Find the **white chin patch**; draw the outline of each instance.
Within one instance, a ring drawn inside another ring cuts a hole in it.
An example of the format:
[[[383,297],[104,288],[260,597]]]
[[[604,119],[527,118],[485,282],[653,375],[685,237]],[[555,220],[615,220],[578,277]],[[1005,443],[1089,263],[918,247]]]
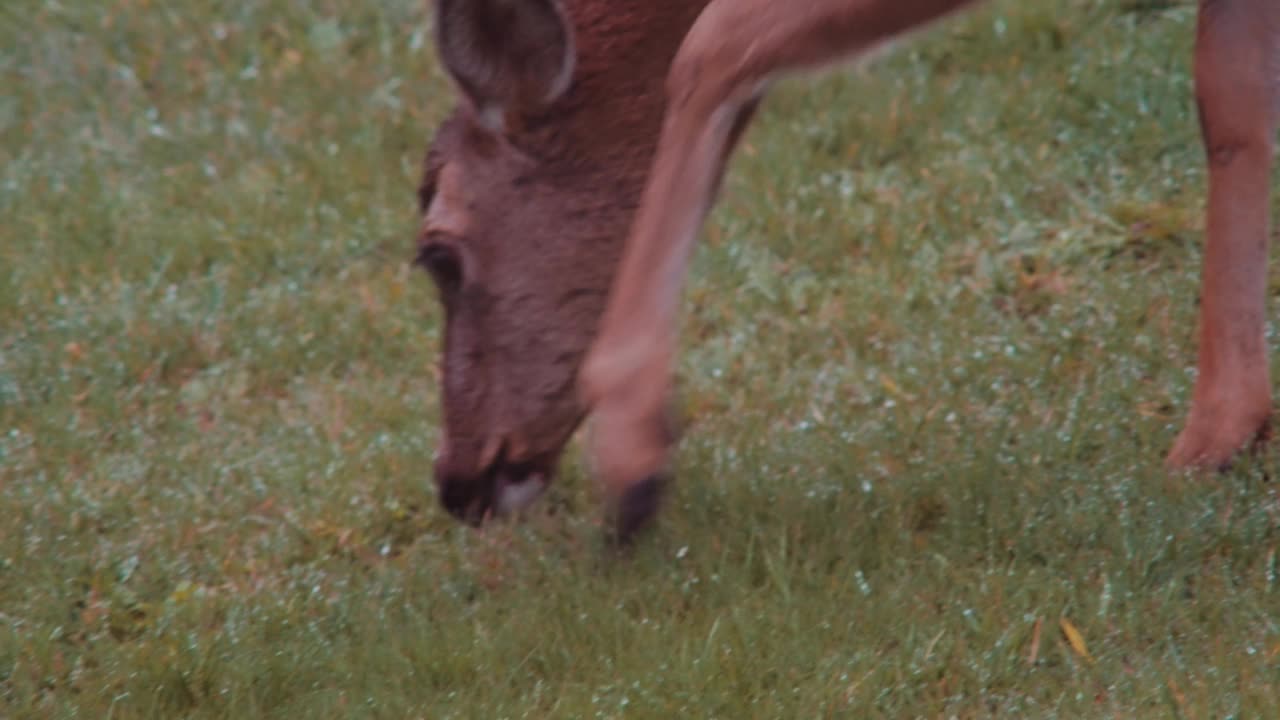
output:
[[[496,499],[496,508],[499,514],[508,514],[516,512],[526,507],[535,501],[546,489],[548,485],[546,478],[542,473],[536,473],[518,483],[510,483],[501,488]]]

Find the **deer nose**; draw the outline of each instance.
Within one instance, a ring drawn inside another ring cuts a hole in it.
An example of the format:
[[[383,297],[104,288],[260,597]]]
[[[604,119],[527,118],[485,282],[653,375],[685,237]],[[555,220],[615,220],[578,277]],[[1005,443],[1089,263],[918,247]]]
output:
[[[446,452],[438,453],[434,471],[439,499],[443,507],[458,520],[473,526],[480,526],[488,517],[510,514],[528,506],[543,493],[550,483],[551,471],[549,467],[535,460],[523,459],[512,450],[521,450],[528,447],[517,438],[496,438],[485,441],[475,463],[465,463]]]

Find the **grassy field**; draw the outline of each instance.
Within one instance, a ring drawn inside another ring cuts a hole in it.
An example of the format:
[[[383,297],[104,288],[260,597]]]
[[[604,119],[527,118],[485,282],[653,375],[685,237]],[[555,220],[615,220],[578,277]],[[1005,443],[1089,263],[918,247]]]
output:
[[[747,139],[697,257],[688,295],[681,377],[688,428],[679,458],[680,481],[658,531],[621,562],[602,546],[597,494],[574,447],[566,476],[526,519],[473,532],[438,510],[428,475],[439,415],[435,367],[441,315],[425,275],[410,270],[418,166],[430,133],[452,100],[434,60],[422,1],[8,0],[0,13],[0,718],[1280,718],[1280,500],[1272,451],[1217,476],[1167,475],[1159,466],[1187,407],[1192,377],[1204,175],[1190,91],[1193,2],[1005,0],[929,32],[865,69],[778,87]]]

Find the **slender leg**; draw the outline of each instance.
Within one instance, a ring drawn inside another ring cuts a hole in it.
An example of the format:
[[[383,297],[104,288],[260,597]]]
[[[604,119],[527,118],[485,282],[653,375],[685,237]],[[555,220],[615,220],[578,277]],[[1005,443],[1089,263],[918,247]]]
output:
[[[580,381],[584,399],[594,412],[590,452],[596,473],[620,506],[617,522],[622,535],[642,526],[656,508],[656,486],[664,470],[671,441],[664,419],[675,347],[677,310],[691,250],[717,188],[734,139],[745,127],[753,103],[770,79],[778,74],[813,69],[853,57],[883,41],[965,5],[970,0],[807,0],[803,3],[772,0],[713,0],[695,22],[676,56],[668,78],[668,109],[655,159],[596,340],[584,364]]]
[[[1207,243],[1202,270],[1198,370],[1189,417],[1166,460],[1170,467],[1204,466],[1222,467],[1265,428],[1272,408],[1265,326],[1271,155],[1280,101],[1280,3],[1273,0],[1201,0],[1195,59],[1196,97],[1209,172]]]

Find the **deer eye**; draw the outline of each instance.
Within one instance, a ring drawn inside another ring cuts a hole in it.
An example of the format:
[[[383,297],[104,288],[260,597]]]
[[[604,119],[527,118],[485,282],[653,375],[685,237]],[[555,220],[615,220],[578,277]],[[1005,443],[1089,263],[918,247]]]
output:
[[[424,267],[431,275],[441,292],[447,295],[456,292],[462,285],[464,277],[462,260],[461,256],[456,249],[448,245],[437,242],[432,242],[421,247],[414,264]]]

